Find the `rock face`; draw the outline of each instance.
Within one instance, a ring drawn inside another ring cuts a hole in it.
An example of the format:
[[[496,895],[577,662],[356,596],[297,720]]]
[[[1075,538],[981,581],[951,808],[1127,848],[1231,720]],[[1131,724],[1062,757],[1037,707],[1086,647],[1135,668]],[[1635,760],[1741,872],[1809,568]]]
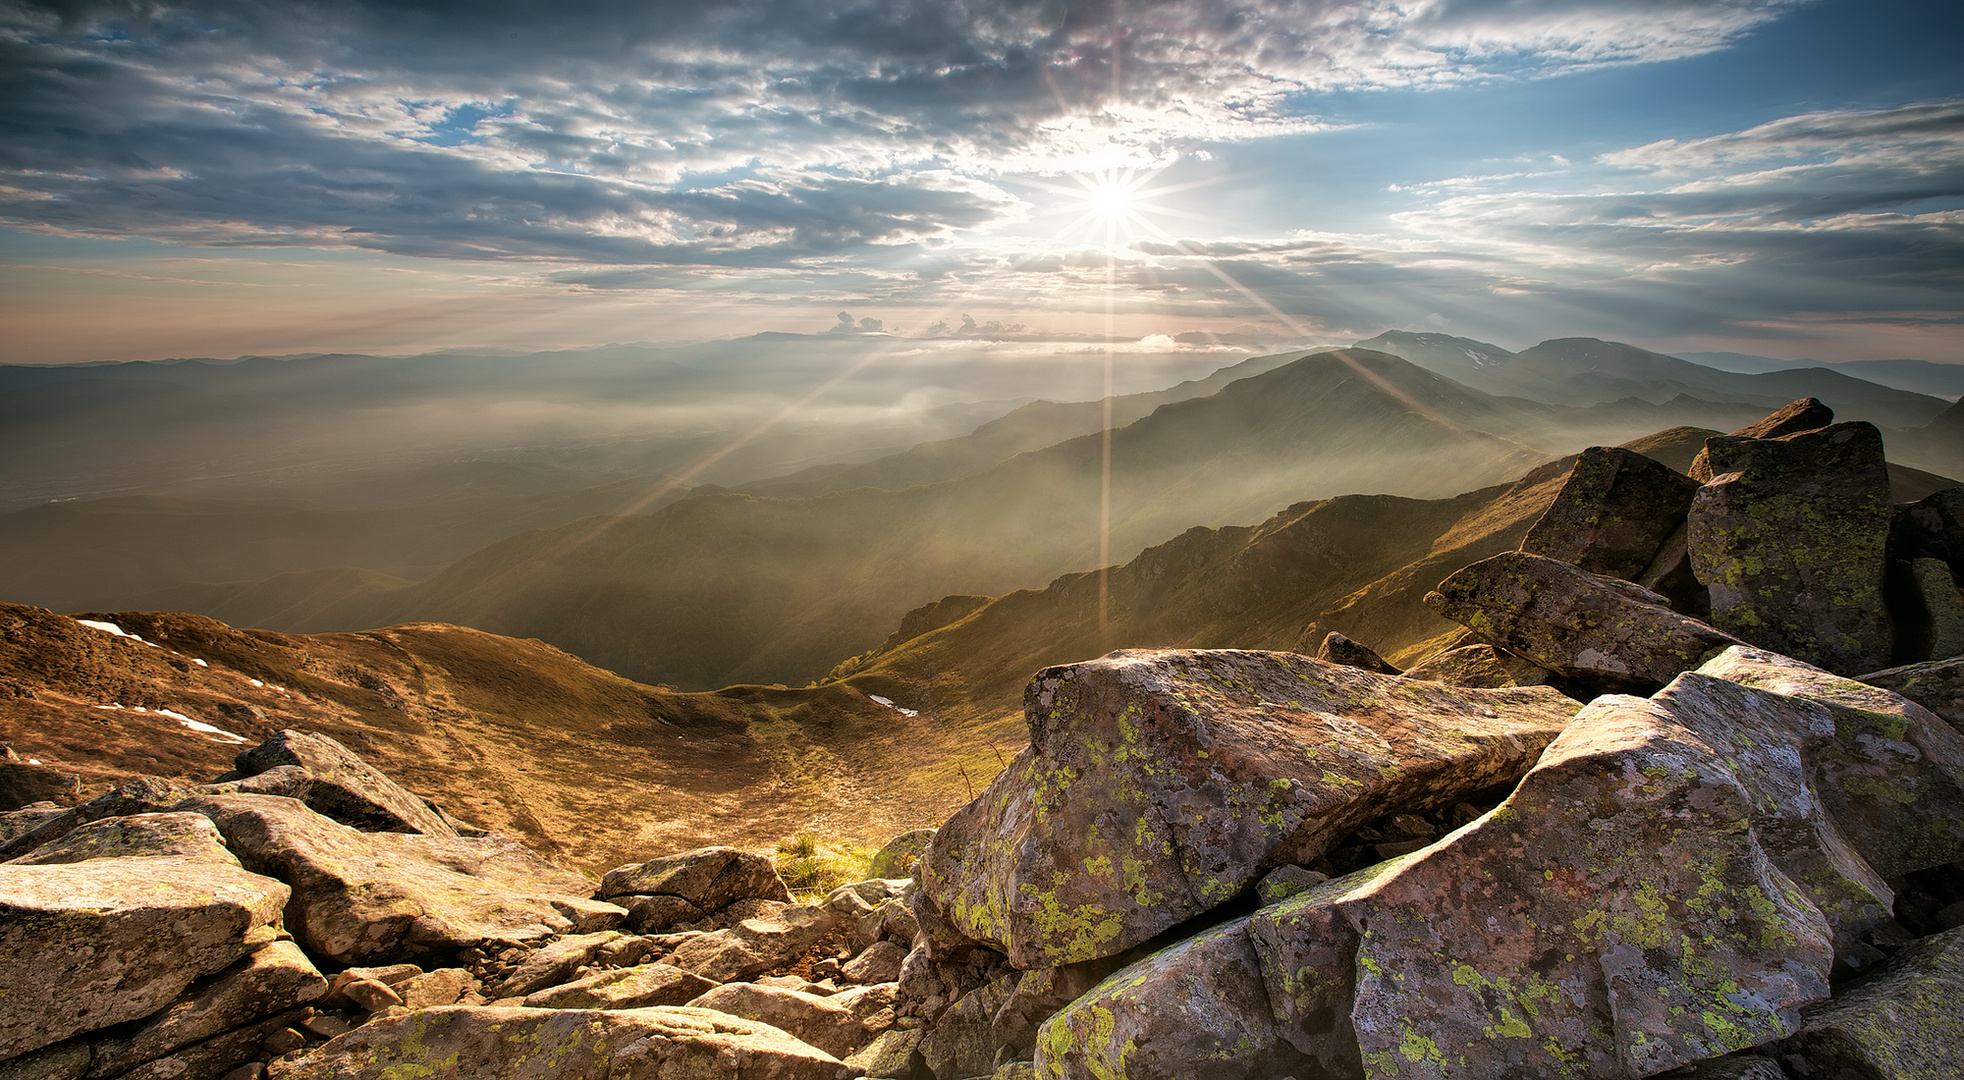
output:
[[[244,863],[293,885],[290,929],[312,954],[344,965],[400,959],[425,949],[466,947],[488,942],[527,941],[577,929],[576,916],[597,905],[584,897],[587,884],[577,876],[550,866],[511,841],[361,832],[322,817],[291,799],[253,795],[194,796],[179,806],[209,816]],[[617,923],[625,910],[597,904],[612,911]]]
[[[1706,451],[1714,476],[1696,495],[1688,519],[1688,542],[1694,573],[1709,589],[1713,624],[1754,644],[1839,672],[1851,674],[1886,667],[1891,655],[1891,634],[1883,594],[1886,546],[1893,512],[1880,432],[1867,423],[1847,423],[1772,439],[1729,437],[1708,440]]]
[[[678,897],[704,912],[715,912],[740,899],[759,899],[789,903],[791,895],[769,858],[727,847],[712,847],[679,853],[644,863],[619,867],[605,874],[596,896],[604,900],[616,897],[658,895]]]
[[[1582,452],[1552,504],[1534,524],[1520,546],[1521,551],[1568,562],[1590,572],[1634,581],[1652,562],[1667,539],[1684,518],[1700,483],[1650,458],[1622,448],[1590,447]]]
[[[1964,1028],[1964,928],[1933,936],[1909,947],[1844,995],[1805,1010],[1805,1029],[1781,1047],[1782,1055],[1806,1076],[1863,1077],[1903,1080],[1964,1076],[1964,1043],[1956,1037]]]
[[[1298,894],[1119,972],[1045,1024],[1038,1041],[1039,1076],[1295,1076],[1460,1077],[1645,1076],[1796,1034],[1803,1006],[1826,999],[1831,965],[1863,958],[1864,935],[1887,921],[1893,894],[1867,856],[1924,864],[1951,857],[1945,833],[1960,800],[1942,790],[1956,733],[1910,704],[1769,653],[1735,648],[1647,700],[1605,696],[1583,710],[1500,808],[1429,847]],[[1926,787],[1903,790],[1851,782],[1850,761],[1930,759]],[[1880,822],[1923,800],[1948,806],[1892,828],[1922,836],[1884,844]],[[1878,748],[1877,729],[1921,726],[1931,752],[1909,742]]]
[[[202,984],[147,1021],[136,1033],[96,1043],[91,1071],[100,1076],[112,1076],[202,1040],[239,1028],[262,1018],[320,998],[327,990],[327,981],[297,946],[290,942],[275,942]]]
[[[1404,673],[1407,678],[1443,682],[1451,685],[1486,688],[1517,686],[1546,685],[1551,673],[1540,666],[1490,645],[1477,644],[1458,647],[1430,656]]]
[[[318,813],[363,831],[413,832],[432,836],[455,837],[458,833],[426,803],[366,763],[334,739],[321,734],[282,730],[260,745],[240,753],[235,760],[238,772],[248,778],[240,783],[240,791],[295,797]]]
[[[1508,552],[1473,564],[1448,577],[1425,601],[1435,612],[1467,627],[1481,639],[1591,689],[1650,692],[1727,647],[1744,643],[1738,638],[1670,609],[1665,598],[1627,581],[1590,573],[1566,562],[1522,552]]]
[[[218,973],[270,942],[290,891],[280,882],[248,872],[220,846],[202,853],[101,859],[42,865],[0,865],[0,1010],[0,1061],[55,1043],[75,1034],[149,1016],[170,1005],[194,980]]]
[[[1311,860],[1352,828],[1395,807],[1449,804],[1466,793],[1517,776],[1572,715],[1574,704],[1549,688],[1455,689],[1328,664],[1293,654],[1187,651],[1134,651],[1040,672],[1025,693],[1032,742],[981,796],[942,827],[921,863],[922,894],[960,934],[1003,951],[1020,968],[1048,967],[1114,955],[1239,894],[1275,865]]]
[[[775,1028],[707,1010],[675,1007],[612,1011],[470,1007],[463,1006],[425,1010],[364,1025],[273,1075],[284,1080],[402,1080],[409,1077],[535,1077],[553,1080],[658,1080],[683,1077],[717,1080],[838,1080],[843,1063]]]

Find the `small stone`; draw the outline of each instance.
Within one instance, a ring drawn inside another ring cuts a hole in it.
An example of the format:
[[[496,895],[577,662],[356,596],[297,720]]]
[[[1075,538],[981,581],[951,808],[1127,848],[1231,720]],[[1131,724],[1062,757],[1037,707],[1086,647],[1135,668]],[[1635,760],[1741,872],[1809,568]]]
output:
[[[379,1012],[392,1006],[403,1005],[403,999],[386,984],[373,980],[363,979],[351,982],[341,988],[342,995],[365,1011],[371,1013]]]
[[[262,1051],[271,1057],[278,1057],[303,1048],[307,1043],[307,1036],[289,1026],[277,1030],[266,1036],[261,1045]]]
[[[332,1039],[351,1030],[352,1026],[341,1018],[328,1014],[318,1014],[301,1022],[301,1026],[305,1031],[323,1039]]]

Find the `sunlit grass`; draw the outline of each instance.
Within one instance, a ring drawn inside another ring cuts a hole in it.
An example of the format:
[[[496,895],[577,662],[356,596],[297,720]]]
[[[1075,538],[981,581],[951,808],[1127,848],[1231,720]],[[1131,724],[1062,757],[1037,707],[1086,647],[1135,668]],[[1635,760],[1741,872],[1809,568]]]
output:
[[[819,899],[842,885],[865,880],[869,877],[872,860],[879,848],[854,839],[822,838],[812,830],[802,830],[793,836],[778,842],[774,859],[776,869],[796,899],[807,902]]]

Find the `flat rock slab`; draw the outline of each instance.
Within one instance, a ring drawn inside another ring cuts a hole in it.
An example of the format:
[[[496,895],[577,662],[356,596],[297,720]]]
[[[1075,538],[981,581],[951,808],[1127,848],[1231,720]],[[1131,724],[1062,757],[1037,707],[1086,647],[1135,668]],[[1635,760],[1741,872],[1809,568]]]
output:
[[[1120,651],[1097,661],[1046,669],[1025,690],[1032,745],[939,831],[921,862],[921,892],[960,933],[1005,952],[1018,968],[1050,967],[1114,955],[1240,894],[1273,866],[1314,860],[1351,829],[1382,814],[1449,804],[1467,793],[1520,776],[1573,715],[1576,704],[1550,688],[1461,689],[1325,663],[1298,654],[1233,651]]]
[[[245,960],[192,987],[186,994],[129,1034],[95,1042],[91,1070],[96,1076],[113,1076],[188,1046],[323,997],[329,984],[298,947],[290,941],[278,941],[259,950]]]
[[[337,1038],[293,1064],[279,1067],[271,1075],[282,1080],[463,1080],[498,1077],[555,1080],[831,1080],[858,1074],[835,1058],[775,1028],[703,1009],[676,1007],[610,1011],[457,1006],[376,1020]]]
[[[844,921],[844,915],[815,905],[788,905],[744,919],[729,928],[696,935],[682,942],[665,962],[721,983],[744,979],[796,961]]]
[[[287,926],[312,954],[340,964],[365,964],[403,959],[420,949],[455,949],[491,941],[522,942],[577,931],[582,913],[599,905],[585,898],[586,882],[576,874],[548,865],[512,841],[362,832],[323,817],[292,799],[255,795],[194,796],[177,807],[210,816],[244,864],[291,884],[294,895]],[[611,907],[617,923],[626,911]]]
[[[414,832],[433,836],[456,837],[456,831],[424,801],[372,767],[345,746],[324,734],[282,730],[259,745],[240,753],[234,761],[238,772],[248,777],[242,790],[295,797],[325,816],[364,831]],[[302,770],[301,774],[281,773],[270,789],[264,780],[255,786],[251,778],[285,767]]]
[[[1744,644],[1739,638],[1669,608],[1666,598],[1621,579],[1590,573],[1563,561],[1512,551],[1469,565],[1449,577],[1424,600],[1437,613],[1467,627],[1483,641],[1523,657],[1559,675],[1597,689],[1651,692],[1731,645]]]
[[[533,993],[524,999],[524,1007],[533,1008],[620,1010],[687,1004],[718,985],[711,980],[666,964],[650,964],[625,969],[606,971]]]
[[[220,972],[271,940],[290,892],[281,882],[245,870],[221,850],[220,854],[109,858],[50,865],[0,865],[0,1059],[17,1056],[81,1033],[149,1016],[174,1002],[194,980]]]
[[[199,787],[180,781],[155,777],[141,777],[81,804],[67,809],[20,832],[0,846],[0,861],[12,860],[63,837],[81,825],[108,818],[166,810],[184,798],[199,792]]]
[[[1689,513],[1687,538],[1693,571],[1709,590],[1713,625],[1746,641],[1846,675],[1875,670],[1889,663],[1892,637],[1883,592],[1886,545],[1894,512],[1881,436],[1875,426],[1857,421],[1769,440],[1726,436],[1707,441],[1713,478],[1700,489]]]
[[[1852,988],[1827,1002],[1806,1009],[1804,1030],[1781,1047],[1782,1057],[1806,1069],[1806,1076],[1849,1076],[1887,1080],[1928,1080],[1964,1076],[1964,1042],[1957,1036],[1964,1031],[1964,928],[1918,940]]]
[[[1943,719],[1954,728],[1964,728],[1964,657],[1899,666],[1859,676],[1859,681],[1888,690],[1917,703]]]
[[[1808,762],[1837,746],[1836,716],[1826,705],[1689,672],[1650,700],[1610,696],[1586,706],[1501,807],[1429,847],[1319,886],[1122,970],[1045,1024],[1038,1038],[1038,1073],[1059,1077],[1207,1075],[1224,1079],[1265,1075],[1251,1063],[1215,1069],[1216,1055],[1245,1063],[1269,1040],[1282,1041],[1314,1063],[1296,1075],[1459,1078],[1645,1076],[1785,1038],[1800,1029],[1800,1007],[1825,999],[1835,951],[1887,919],[1893,898],[1876,872],[1850,851],[1813,781]],[[1193,988],[1231,980],[1242,949],[1251,950],[1265,992],[1257,997],[1245,984],[1210,992],[1199,1011],[1182,1004]],[[1193,1048],[1160,1073],[1132,1069],[1139,1048]],[[1222,1031],[1246,1033],[1224,1045]]]
[[[1647,456],[1617,447],[1589,447],[1580,454],[1560,492],[1524,538],[1519,550],[1568,562],[1591,572],[1634,581],[1650,564],[1664,542],[1683,521],[1700,483]]]
[[[190,812],[133,814],[89,822],[11,862],[16,865],[48,865],[74,863],[101,858],[178,855],[232,860],[215,825],[206,817]]]
[[[729,847],[711,847],[679,853],[640,864],[624,865],[606,873],[595,896],[603,900],[618,896],[661,895],[680,897],[705,912],[714,912],[738,900],[754,898],[789,903],[792,897],[769,858]]]
[[[744,983],[729,983],[709,990],[688,1003],[694,1007],[708,1009],[774,1026],[843,1060],[873,1038],[851,1010],[824,997],[791,989]]]

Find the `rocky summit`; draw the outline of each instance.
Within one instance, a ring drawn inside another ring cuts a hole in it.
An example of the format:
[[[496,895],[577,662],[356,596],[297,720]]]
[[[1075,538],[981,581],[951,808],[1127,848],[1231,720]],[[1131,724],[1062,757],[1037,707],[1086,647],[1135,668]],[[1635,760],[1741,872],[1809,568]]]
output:
[[[278,729],[209,781],[149,776],[0,813],[0,1080],[497,1080],[781,1078],[908,1080],[1412,1080],[1603,1077],[1956,1080],[1964,1067],[1964,672],[1945,621],[1964,611],[1964,488],[1893,505],[1876,431],[1805,399],[1703,448],[1686,472],[1626,448],[1584,451],[1520,546],[1453,570],[1423,602],[1465,629],[1399,672],[1366,642],[1323,631],[1317,653],[1187,648],[1128,649],[1035,672],[1023,699],[1029,744],[938,828],[897,835],[857,879],[823,893],[795,893],[771,858],[733,846],[649,851],[604,873],[581,874],[519,840],[463,824],[325,732]]]

